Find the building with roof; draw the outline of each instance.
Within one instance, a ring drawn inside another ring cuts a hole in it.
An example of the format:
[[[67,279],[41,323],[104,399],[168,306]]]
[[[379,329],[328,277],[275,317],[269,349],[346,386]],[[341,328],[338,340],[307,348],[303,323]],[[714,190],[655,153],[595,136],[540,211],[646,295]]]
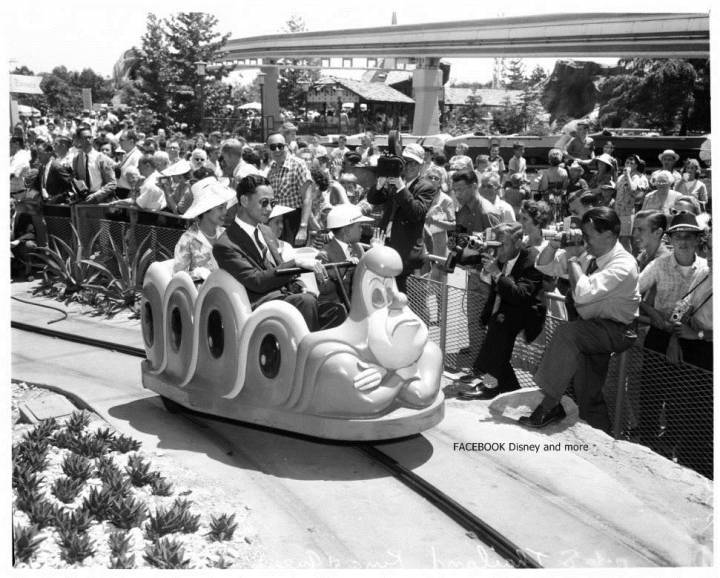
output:
[[[488,88],[481,89],[446,87],[444,89],[444,103],[445,107],[451,110],[455,107],[466,106],[472,103],[473,104],[480,107],[481,111],[490,113],[501,109],[508,105],[512,106],[520,104],[522,95],[522,90],[516,90]]]

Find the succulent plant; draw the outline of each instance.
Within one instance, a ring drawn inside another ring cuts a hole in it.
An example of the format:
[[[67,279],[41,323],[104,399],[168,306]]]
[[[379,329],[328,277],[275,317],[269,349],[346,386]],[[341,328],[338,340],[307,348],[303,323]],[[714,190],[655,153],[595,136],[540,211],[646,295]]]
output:
[[[74,450],[77,443],[76,438],[76,434],[71,432],[66,429],[57,430],[51,440],[54,445],[59,448],[63,449]]]
[[[132,496],[128,496],[119,500],[115,499],[112,500],[108,516],[108,520],[113,523],[116,527],[123,529],[129,529],[133,527],[139,527],[142,522],[147,518],[148,514],[146,505],[141,501],[135,500]]]
[[[128,460],[128,464],[125,469],[133,485],[139,487],[149,484],[153,481],[155,474],[150,469],[151,464],[143,459],[139,454],[134,454],[129,456]]]
[[[82,490],[85,484],[84,480],[76,478],[64,477],[58,477],[53,483],[51,489],[52,494],[60,501],[64,503],[69,503],[75,500]]]
[[[47,538],[38,536],[40,528],[36,525],[27,526],[13,525],[13,548],[15,563],[21,562],[28,563],[39,547],[38,546]]]
[[[78,533],[73,530],[68,531],[60,530],[57,542],[61,551],[61,558],[68,563],[71,564],[78,562],[82,562],[85,558],[94,556],[95,552],[94,543],[87,533]]]
[[[111,555],[119,557],[125,555],[130,548],[131,536],[127,531],[121,530],[111,531],[108,537],[108,543]]]
[[[65,425],[67,431],[77,434],[83,431],[90,423],[90,413],[83,410],[75,411],[68,419]]]
[[[215,559],[208,558],[209,565],[211,568],[224,569],[230,568],[233,564],[233,560],[226,559],[221,552]]]
[[[117,465],[112,457],[108,455],[99,457],[96,461],[96,472],[98,477],[105,483],[114,477],[123,477],[123,473]]]
[[[47,441],[50,436],[60,427],[56,419],[52,417],[41,421],[31,431],[26,434],[26,438],[38,441],[42,440]]]
[[[14,446],[12,452],[13,462],[25,469],[34,472],[41,472],[46,468],[48,460],[47,458],[48,446],[47,440],[38,441],[29,439],[25,439]]]
[[[162,496],[170,496],[172,493],[172,484],[168,482],[166,478],[160,475],[153,476],[151,483],[151,491],[153,495]]]
[[[111,555],[109,569],[131,569],[135,568],[135,554],[133,553],[131,554],[124,554],[120,556],[115,556]]]
[[[120,453],[126,453],[130,451],[135,451],[139,450],[142,444],[138,441],[122,434],[110,440],[110,446],[113,451],[117,451]]]
[[[216,541],[231,540],[238,524],[234,522],[235,518],[235,514],[230,515],[226,514],[223,514],[218,517],[211,516],[210,531],[207,535],[211,541]]]
[[[184,558],[184,550],[181,543],[176,540],[167,538],[160,538],[162,539],[152,541],[145,549],[144,559],[152,566],[162,569],[185,569],[190,567],[190,561]]]
[[[36,525],[41,529],[54,524],[56,519],[56,506],[47,500],[42,498],[40,498],[30,503],[28,508],[25,510],[32,523]]]
[[[39,491],[40,486],[44,483],[45,478],[37,473],[25,467],[25,464],[15,464],[12,473],[12,487],[20,491],[31,493]]]
[[[109,442],[102,438],[86,434],[77,437],[73,450],[80,455],[93,459],[98,458],[106,454],[109,448]]]
[[[97,520],[100,521],[106,520],[109,514],[113,495],[104,488],[93,487],[83,501],[81,508]]]
[[[74,454],[68,454],[63,461],[62,466],[63,471],[69,478],[86,481],[92,476],[93,472],[92,463],[86,458],[82,456]]]
[[[82,508],[78,508],[74,510],[70,511],[60,508],[56,513],[55,526],[59,532],[73,533],[71,532],[83,533],[87,532],[92,522],[92,517],[90,513]]]
[[[145,534],[148,539],[153,540],[157,539],[164,535],[176,532],[191,533],[197,531],[199,524],[200,515],[192,515],[189,511],[189,502],[184,500],[176,499],[171,507],[167,509],[158,506],[154,515],[150,515],[148,522],[145,527]]]

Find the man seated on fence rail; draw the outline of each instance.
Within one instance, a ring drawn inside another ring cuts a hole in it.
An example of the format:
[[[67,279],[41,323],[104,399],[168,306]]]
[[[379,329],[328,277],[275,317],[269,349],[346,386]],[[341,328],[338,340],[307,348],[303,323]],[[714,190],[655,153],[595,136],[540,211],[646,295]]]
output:
[[[566,250],[566,266],[571,288],[568,297],[574,301],[578,316],[576,320],[560,325],[545,351],[534,380],[545,396],[530,417],[520,417],[520,424],[540,429],[566,416],[561,399],[569,385],[573,383],[578,403],[580,418],[586,420],[591,426],[610,432],[610,424],[608,410],[602,392],[608,370],[610,354],[627,350],[636,340],[635,326],[640,298],[638,287],[638,270],[634,257],[619,244],[620,219],[612,209],[605,207],[596,207],[582,215],[581,228],[584,245],[568,246]],[[549,244],[551,252],[558,251],[561,242],[552,239]]]
[[[504,223],[493,228],[497,241],[501,243],[496,256],[468,248],[464,249],[460,262],[481,262],[484,269],[492,279],[490,294],[481,314],[480,323],[488,328],[485,339],[473,366],[472,372],[460,380],[469,383],[475,379],[480,379],[480,383],[458,395],[461,399],[491,399],[501,393],[517,390],[520,386],[510,362],[516,337],[524,329],[527,342],[533,341],[542,330],[546,310],[543,300],[542,274],[534,267],[534,255],[523,246],[523,229],[520,223]],[[497,388],[486,388],[482,382],[482,375],[488,373],[498,380]]]

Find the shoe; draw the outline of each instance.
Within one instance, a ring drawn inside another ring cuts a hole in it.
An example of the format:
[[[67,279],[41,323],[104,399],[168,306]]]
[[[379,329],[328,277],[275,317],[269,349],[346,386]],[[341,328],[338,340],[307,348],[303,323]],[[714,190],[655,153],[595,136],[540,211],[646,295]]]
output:
[[[556,421],[560,421],[566,417],[566,413],[563,408],[560,402],[556,406],[548,410],[543,407],[540,403],[529,417],[525,416],[520,417],[518,421],[523,425],[534,428],[542,428]]]
[[[471,372],[461,376],[457,381],[464,384],[471,384],[478,380],[481,382],[475,386],[483,385],[482,376]]]
[[[470,390],[463,391],[458,394],[458,398],[466,400],[488,400],[493,399],[502,392],[497,387],[493,388],[488,388],[481,384]]]

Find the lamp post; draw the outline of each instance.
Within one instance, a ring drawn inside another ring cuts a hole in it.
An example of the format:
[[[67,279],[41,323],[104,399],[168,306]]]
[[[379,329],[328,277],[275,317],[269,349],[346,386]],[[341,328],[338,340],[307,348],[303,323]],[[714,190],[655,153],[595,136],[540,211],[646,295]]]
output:
[[[201,132],[204,132],[204,119],[205,113],[204,109],[205,105],[204,100],[204,81],[206,74],[207,62],[203,61],[196,61],[194,64],[196,68],[196,72],[199,78],[199,93],[200,115],[199,127]]]
[[[264,106],[264,93],[265,73],[261,72],[257,75],[258,84],[260,91],[260,107],[261,125],[261,141],[265,142],[266,138],[265,131]]]

